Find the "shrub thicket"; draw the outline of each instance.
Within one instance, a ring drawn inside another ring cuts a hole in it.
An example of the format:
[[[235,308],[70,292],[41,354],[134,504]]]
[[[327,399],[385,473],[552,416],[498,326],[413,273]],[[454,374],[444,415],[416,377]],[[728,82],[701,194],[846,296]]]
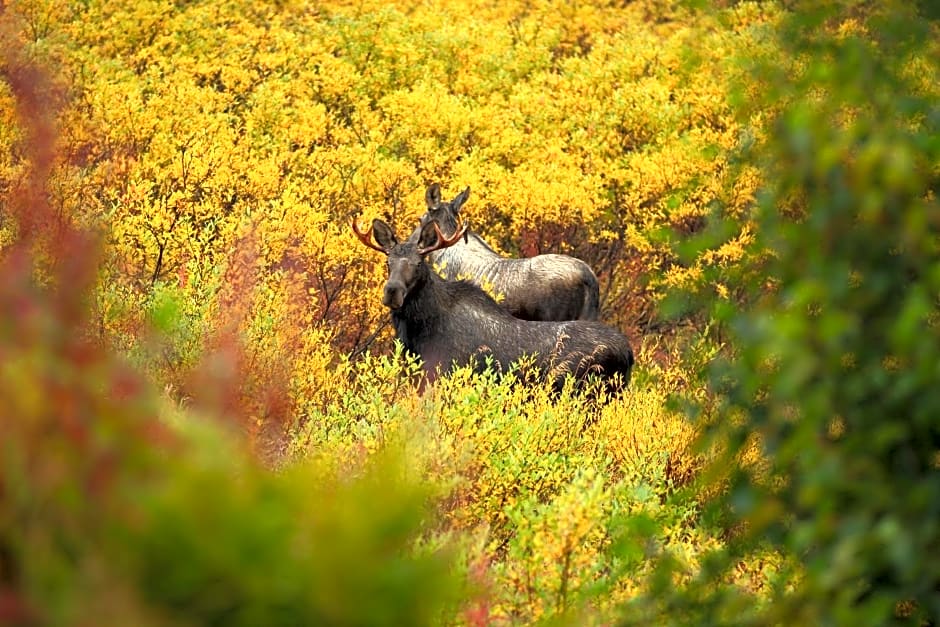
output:
[[[568,624],[870,624],[937,619],[938,428],[931,384],[938,379],[937,25],[908,6],[830,2],[822,12],[802,3],[732,2],[706,12],[681,3],[456,2],[258,3],[12,0],[0,10],[3,49],[0,124],[0,622],[70,624],[110,618],[116,623]],[[505,253],[569,252],[589,260],[602,280],[603,316],[635,338],[639,362],[628,394],[603,405],[567,389],[562,395],[463,369],[423,390],[416,363],[393,347],[378,294],[384,268],[348,235],[348,219],[359,210],[403,227],[424,211],[424,189],[435,181],[449,193],[471,186],[466,215],[490,243]],[[693,422],[666,401],[673,394],[692,398],[701,419]],[[678,317],[663,316],[662,297],[678,289]],[[694,375],[708,365],[708,386]]]

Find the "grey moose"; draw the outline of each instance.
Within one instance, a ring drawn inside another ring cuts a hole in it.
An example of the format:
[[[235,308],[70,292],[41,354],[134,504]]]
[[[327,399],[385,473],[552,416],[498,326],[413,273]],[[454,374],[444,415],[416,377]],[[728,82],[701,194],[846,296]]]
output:
[[[476,233],[468,231],[466,239],[444,249],[431,253],[430,259],[448,279],[465,278],[478,285],[489,284],[496,293],[503,295],[502,305],[515,317],[527,320],[559,321],[568,320],[597,320],[599,316],[599,288],[598,279],[588,264],[576,258],[559,254],[543,254],[528,258],[505,258],[498,254]],[[449,202],[442,201],[440,185],[436,183],[430,186],[426,193],[427,212],[421,217],[421,227],[432,221],[439,223],[443,235],[450,237],[457,229],[460,210],[469,197],[470,188],[465,189]]]

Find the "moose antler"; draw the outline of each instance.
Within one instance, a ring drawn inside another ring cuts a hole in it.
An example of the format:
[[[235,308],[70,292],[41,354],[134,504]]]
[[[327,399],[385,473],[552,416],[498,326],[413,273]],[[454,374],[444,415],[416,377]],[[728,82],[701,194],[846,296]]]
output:
[[[452,236],[448,238],[443,235],[437,222],[432,223],[437,236],[437,241],[430,246],[418,249],[417,254],[422,255],[451,246],[458,242],[465,234],[469,226],[464,222],[455,232]]]
[[[358,226],[356,218],[353,218],[351,222],[352,230],[360,241],[367,246],[384,254],[388,254],[388,251],[374,243],[372,236],[373,227],[371,225],[366,232],[361,231]]]

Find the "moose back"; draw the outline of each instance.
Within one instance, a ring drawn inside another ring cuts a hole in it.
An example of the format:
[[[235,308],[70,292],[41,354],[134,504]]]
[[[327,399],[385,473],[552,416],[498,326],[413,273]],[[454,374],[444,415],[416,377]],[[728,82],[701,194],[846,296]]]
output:
[[[515,317],[530,320],[596,320],[599,315],[599,284],[596,276],[588,264],[576,258],[559,254],[543,254],[528,258],[505,258],[498,254],[476,233],[469,231],[465,239],[445,248],[431,253],[430,259],[448,279],[464,278],[478,285],[489,285],[497,293],[503,296],[502,305]],[[419,229],[430,221],[438,222],[444,236],[451,236],[458,228],[458,217],[460,210],[469,197],[470,189],[466,188],[449,202],[442,201],[440,186],[434,183],[426,191],[427,212],[422,216]]]

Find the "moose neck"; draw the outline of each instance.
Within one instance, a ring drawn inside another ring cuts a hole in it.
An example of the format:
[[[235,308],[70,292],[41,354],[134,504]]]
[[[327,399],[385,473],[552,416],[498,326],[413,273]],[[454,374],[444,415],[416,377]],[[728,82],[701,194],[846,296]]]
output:
[[[462,240],[451,247],[431,253],[431,259],[436,264],[444,266],[444,272],[446,276],[452,279],[459,275],[482,276],[488,277],[494,264],[502,260],[501,256],[496,252],[474,232],[467,232],[466,241]]]
[[[432,335],[439,326],[446,310],[446,291],[443,286],[444,281],[431,271],[426,264],[422,265],[417,281],[405,297],[401,307],[391,311],[391,317],[398,338],[407,350],[418,353],[422,339]]]

